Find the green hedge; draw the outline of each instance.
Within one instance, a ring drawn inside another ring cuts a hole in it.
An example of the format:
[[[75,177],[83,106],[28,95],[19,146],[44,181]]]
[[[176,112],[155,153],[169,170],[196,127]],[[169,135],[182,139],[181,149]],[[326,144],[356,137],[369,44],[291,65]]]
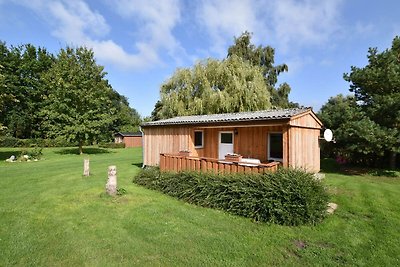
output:
[[[285,225],[317,224],[325,217],[328,199],[328,195],[322,183],[314,179],[312,175],[301,170],[287,169],[282,168],[277,172],[260,175],[252,174],[235,174],[225,175],[209,173],[189,172],[182,172],[178,173],[166,172],[160,173],[158,168],[148,168],[143,170],[134,178],[134,182],[145,187],[159,191],[191,203],[206,207],[221,209],[234,214],[254,219],[255,221],[270,222]]]
[[[106,144],[102,143],[104,144],[99,144],[99,147],[106,148],[110,148],[114,149],[119,148],[125,148],[126,144],[125,146],[125,143],[104,143]]]
[[[7,136],[3,136],[1,137],[0,138],[0,147],[34,147],[38,146],[43,147],[70,147],[77,146],[77,144],[73,144],[69,142],[62,138],[50,139],[44,139],[40,138],[32,139],[20,139],[13,137]]]

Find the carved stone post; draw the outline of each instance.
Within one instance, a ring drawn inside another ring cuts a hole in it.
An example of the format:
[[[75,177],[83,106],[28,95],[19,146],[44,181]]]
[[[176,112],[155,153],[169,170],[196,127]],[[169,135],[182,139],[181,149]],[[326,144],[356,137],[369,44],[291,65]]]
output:
[[[89,160],[90,159],[84,159],[84,169],[83,174],[84,176],[88,176],[90,175]]]
[[[109,166],[108,169],[108,179],[106,185],[106,193],[112,196],[115,196],[117,192],[117,173],[116,166]]]

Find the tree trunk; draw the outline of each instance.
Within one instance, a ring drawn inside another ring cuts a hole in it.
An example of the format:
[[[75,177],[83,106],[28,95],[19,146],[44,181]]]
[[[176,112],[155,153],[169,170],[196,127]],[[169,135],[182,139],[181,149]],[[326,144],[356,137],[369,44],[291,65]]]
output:
[[[79,154],[82,155],[83,153],[83,141],[79,141]]]
[[[393,151],[391,151],[390,154],[390,159],[389,163],[390,169],[393,169],[393,171],[396,167],[396,163],[397,153]]]

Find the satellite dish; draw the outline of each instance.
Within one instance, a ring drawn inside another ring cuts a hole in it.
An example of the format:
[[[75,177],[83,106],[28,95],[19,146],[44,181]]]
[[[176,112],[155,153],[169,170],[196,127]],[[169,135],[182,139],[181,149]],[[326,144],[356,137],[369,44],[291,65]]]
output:
[[[331,130],[330,129],[326,129],[324,132],[324,138],[327,142],[331,142],[333,139],[333,134]]]

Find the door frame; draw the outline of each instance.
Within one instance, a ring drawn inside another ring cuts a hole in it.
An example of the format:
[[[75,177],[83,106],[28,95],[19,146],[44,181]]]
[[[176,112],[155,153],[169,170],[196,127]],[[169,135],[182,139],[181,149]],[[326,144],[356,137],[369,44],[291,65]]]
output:
[[[219,131],[218,134],[218,159],[223,159],[225,158],[220,158],[220,147],[222,143],[221,142],[221,134],[224,133],[230,133],[232,136],[232,153],[234,153],[234,132],[233,130],[231,131]]]
[[[270,161],[276,161],[283,162],[283,153],[284,149],[283,144],[283,132],[277,132],[273,131],[275,132],[268,132],[267,137],[267,141],[268,146],[267,153],[267,159]],[[270,156],[271,142],[271,138],[270,140],[271,134],[281,134],[282,136],[282,158],[275,158]]]

